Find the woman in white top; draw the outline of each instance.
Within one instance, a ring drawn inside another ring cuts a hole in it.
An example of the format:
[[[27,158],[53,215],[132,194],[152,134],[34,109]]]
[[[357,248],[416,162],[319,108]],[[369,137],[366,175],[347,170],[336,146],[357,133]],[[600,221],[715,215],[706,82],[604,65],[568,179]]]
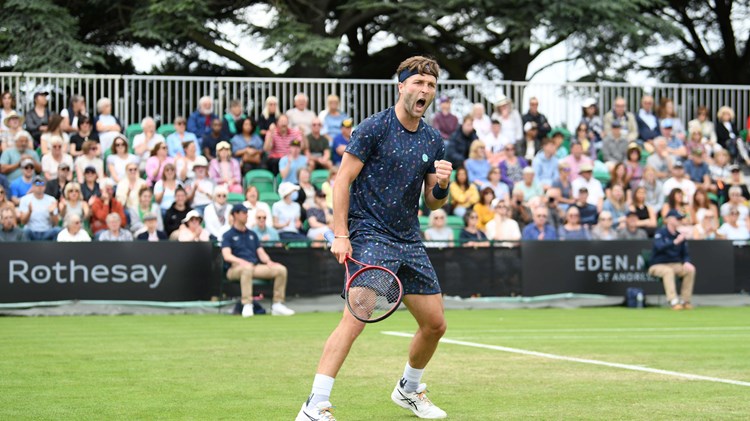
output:
[[[685,127],[682,121],[678,116],[676,112],[673,100],[669,98],[663,97],[659,101],[660,103],[657,111],[659,120],[671,119],[672,123],[672,131],[673,135],[684,142],[686,139],[686,132]]]
[[[50,152],[51,147],[50,140],[56,136],[62,138],[64,150],[69,150],[70,139],[68,134],[61,129],[62,117],[53,113],[49,118],[48,126],[48,130],[41,135],[40,145],[42,156]]]
[[[84,200],[80,185],[75,182],[69,182],[65,187],[61,198],[58,203],[60,217],[64,218],[69,215],[75,215],[84,220],[88,220],[90,215],[90,209],[88,203]]]
[[[164,166],[162,177],[154,186],[154,191],[155,201],[160,204],[160,207],[164,213],[171,207],[174,202],[175,192],[181,185],[180,181],[176,178],[176,170],[174,164],[169,163]]]
[[[70,214],[65,218],[64,229],[57,234],[57,242],[90,242],[91,238],[87,232],[82,227],[82,220],[77,214]]]
[[[138,192],[138,202],[136,206],[128,208],[128,213],[130,217],[130,229],[134,236],[136,236],[146,230],[147,230],[144,219],[147,215],[152,214],[156,217],[157,225],[156,229],[159,231],[164,231],[164,228],[162,216],[159,205],[156,203],[152,203],[153,194],[149,188],[143,185]]]
[[[0,109],[0,131],[8,130],[8,126],[4,123],[7,116],[11,114],[11,112],[15,113],[16,103],[14,96],[11,92],[5,90],[0,97],[2,109]]]
[[[126,209],[136,207],[139,202],[139,193],[142,187],[147,187],[147,184],[145,180],[139,177],[139,173],[138,164],[131,162],[126,165],[126,176],[121,179],[117,185],[116,194],[116,198]]]
[[[510,217],[509,207],[505,200],[496,198],[492,201],[491,205],[495,213],[495,217],[486,224],[485,232],[488,239],[495,241],[517,241],[521,239],[521,232],[518,223]]]
[[[709,118],[709,110],[704,106],[699,106],[696,112],[696,118],[688,122],[688,131],[700,131],[705,142],[713,146],[717,144],[717,137],[714,124]]]
[[[109,98],[103,97],[97,101],[98,116],[96,122],[96,129],[99,135],[99,139],[102,146],[102,154],[105,149],[110,149],[115,139],[122,131],[122,129],[117,118],[112,115],[112,104]]]
[[[723,225],[717,230],[717,238],[738,241],[745,241],[750,239],[750,233],[747,222],[744,224],[739,223],[740,213],[738,207],[732,207],[728,213],[724,215],[725,221]]]
[[[41,164],[45,177],[49,181],[57,179],[59,164],[66,163],[71,169],[73,166],[73,158],[63,150],[63,139],[58,136],[54,136],[49,140],[51,147],[50,152],[42,156]],[[68,172],[68,181],[72,180],[72,172]]]
[[[213,192],[214,201],[205,207],[203,211],[204,223],[206,231],[218,239],[221,239],[224,232],[230,228],[231,224],[231,206],[227,203],[228,189],[223,184],[215,188]]]
[[[256,224],[256,214],[258,210],[264,211],[266,215],[271,215],[271,211],[270,207],[267,203],[258,201],[259,197],[259,192],[256,186],[250,185],[247,189],[245,196],[246,200],[242,203],[248,210],[248,217],[246,225],[248,229],[253,229]]]
[[[97,177],[99,179],[104,179],[104,164],[100,157],[100,145],[98,142],[89,140],[83,143],[82,148],[82,154],[75,161],[75,165],[77,176],[77,180],[80,184],[84,182],[84,172],[87,167],[92,166],[96,169]]]
[[[453,247],[454,233],[452,229],[446,226],[446,212],[441,209],[437,209],[429,215],[429,228],[425,230],[425,247],[437,247],[441,248],[446,247]]]
[[[87,116],[85,98],[80,95],[72,95],[70,99],[70,107],[61,110],[60,115],[63,119],[61,126],[62,130],[67,133],[74,133],[78,131],[79,127],[79,116]]]
[[[133,140],[133,146],[134,152],[140,159],[140,170],[144,172],[146,160],[151,156],[151,151],[159,142],[167,143],[164,137],[156,132],[156,125],[154,119],[150,117],[145,117],[141,123],[142,133],[136,135]]]
[[[0,150],[15,149],[15,138],[17,134],[23,130],[24,117],[18,114],[14,111],[11,111],[3,116],[0,122],[4,128],[0,132],[0,139],[2,142],[0,145]]]
[[[136,155],[129,153],[129,147],[127,139],[124,135],[118,133],[115,137],[110,150],[111,154],[107,158],[107,166],[110,177],[117,183],[126,178],[127,178],[126,169],[129,164],[135,164],[137,170],[139,161]]]
[[[473,127],[479,139],[483,140],[491,136],[491,122],[490,118],[486,114],[484,105],[480,103],[474,103],[472,109]]]
[[[195,177],[194,168],[196,161],[198,157],[197,152],[197,146],[195,142],[191,141],[182,142],[183,149],[185,153],[184,156],[178,155],[175,158],[175,164],[177,171],[178,178],[184,182],[192,179]]]
[[[492,115],[492,119],[500,122],[502,127],[502,131],[501,133],[505,140],[506,145],[515,143],[523,138],[523,124],[520,113],[514,109],[511,99],[503,96],[495,103],[495,111]]]

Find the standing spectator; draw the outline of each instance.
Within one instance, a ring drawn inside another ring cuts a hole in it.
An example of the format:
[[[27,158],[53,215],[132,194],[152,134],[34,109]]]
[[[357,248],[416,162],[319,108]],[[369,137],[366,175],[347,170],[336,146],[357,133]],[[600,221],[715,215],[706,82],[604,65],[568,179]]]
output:
[[[209,167],[209,175],[212,181],[217,185],[226,185],[229,191],[235,193],[242,193],[242,183],[240,166],[238,162],[232,158],[231,149],[231,145],[227,142],[223,141],[218,144],[216,149],[217,153],[217,157],[210,162]]]
[[[617,233],[613,227],[614,221],[613,215],[608,211],[605,210],[600,213],[598,220],[598,224],[594,227],[592,229],[591,235],[593,240],[615,240],[619,237]]]
[[[453,168],[457,168],[463,165],[464,160],[468,158],[470,146],[478,137],[476,132],[473,127],[473,119],[470,114],[463,118],[461,126],[451,135],[446,148],[446,160],[451,161]]]
[[[10,193],[9,195],[14,204],[18,205],[22,197],[26,195],[31,189],[36,175],[34,171],[34,165],[33,161],[29,159],[26,159],[20,163],[23,170],[22,176],[16,179],[10,183]]]
[[[735,163],[741,157],[750,166],[750,160],[747,159],[747,152],[741,139],[738,139],[738,130],[734,122],[735,118],[735,114],[733,109],[727,106],[722,106],[717,113],[716,133],[717,137],[717,143],[729,152],[730,156]]]
[[[560,189],[560,195],[559,200],[562,205],[567,206],[573,204],[575,200],[570,179],[570,168],[568,162],[560,161],[558,165],[559,178],[552,183],[552,188]]]
[[[492,115],[492,119],[499,121],[502,127],[502,134],[505,139],[505,144],[515,144],[523,138],[523,131],[522,133],[523,123],[520,113],[514,109],[511,99],[501,95],[500,99],[495,104],[495,111]]]
[[[627,159],[625,163],[628,177],[630,181],[630,190],[634,190],[640,183],[643,177],[644,168],[641,164],[641,151],[636,142],[628,146],[627,155]]]
[[[271,130],[272,126],[276,124],[279,116],[278,111],[278,99],[274,96],[270,96],[265,99],[265,104],[258,122],[259,134],[264,140]]]
[[[278,118],[274,127],[266,133],[264,145],[264,150],[268,152],[269,156],[268,163],[269,170],[276,175],[279,171],[278,164],[280,159],[288,153],[291,141],[295,140],[302,141],[302,133],[296,129],[289,127],[288,122],[288,118],[282,114]],[[348,128],[352,126],[351,120],[346,120],[342,125],[348,122]],[[336,162],[336,157],[334,153],[334,162]],[[334,149],[335,145],[336,140],[334,138]]]
[[[77,175],[77,180],[80,184],[84,182],[84,173],[87,168],[93,168],[99,179],[104,178],[104,163],[99,156],[100,144],[94,141],[86,141],[82,147],[82,154],[77,157],[75,161],[75,167]]]
[[[651,143],[654,139],[660,135],[659,119],[654,112],[654,98],[650,95],[644,95],[641,100],[641,107],[638,112],[636,120],[638,125],[639,140],[643,143]]]
[[[587,186],[583,186],[578,190],[578,194],[574,204],[570,207],[575,207],[578,209],[580,216],[580,223],[590,227],[596,225],[598,222],[598,215],[599,213],[597,207],[589,202],[589,192]]]
[[[201,140],[202,154],[204,156],[208,159],[213,159],[216,155],[216,145],[223,140],[228,142],[232,139],[224,137],[222,118],[214,118],[210,124],[210,131],[202,136]]]
[[[224,232],[229,229],[231,224],[230,217],[231,206],[227,202],[228,191],[225,186],[219,186],[214,189],[213,200],[204,210],[203,213],[206,231],[217,239],[221,238]]]
[[[449,188],[450,200],[452,207],[453,214],[461,217],[465,214],[466,210],[470,208],[480,200],[479,193],[475,185],[470,183],[468,178],[468,174],[465,168],[459,167],[456,171],[456,175],[455,182],[451,183]]]
[[[703,214],[703,218],[693,226],[692,239],[697,240],[713,240],[718,238],[717,233],[717,213],[712,210],[708,210]]]
[[[527,240],[552,241],[558,239],[557,234],[552,226],[547,223],[548,211],[545,207],[540,206],[533,210],[533,223],[528,225],[523,229],[522,240]]]
[[[612,126],[613,122],[616,120],[620,122],[622,134],[627,138],[628,142],[635,142],[638,138],[638,127],[635,115],[631,112],[627,111],[626,106],[626,100],[622,97],[616,97],[613,104],[613,109],[606,113],[603,120],[604,128],[603,133],[604,137],[611,136]]]
[[[491,221],[494,217],[494,210],[491,205],[495,199],[494,191],[489,187],[484,187],[480,193],[480,201],[472,208],[477,217],[476,225],[479,230],[484,230],[487,222]]]
[[[332,141],[332,163],[337,166],[340,165],[347,146],[351,138],[352,133],[353,121],[352,119],[347,119],[342,121],[340,130],[340,134],[334,137]]]
[[[110,177],[117,183],[127,178],[127,169],[130,164],[134,164],[137,172],[139,160],[136,155],[129,153],[129,147],[127,139],[124,135],[118,134],[114,139],[110,150],[110,154],[107,158],[107,166]]]
[[[296,139],[290,142],[288,154],[281,158],[279,162],[279,174],[283,181],[295,184],[299,184],[297,175],[300,170],[307,168],[308,162],[306,156],[301,154],[302,143]]]
[[[158,222],[161,218],[156,213],[148,213],[143,216],[143,223],[145,227],[140,233],[136,235],[136,240],[154,242],[164,241],[168,240],[166,233],[158,228]]]
[[[136,206],[128,208],[128,213],[130,217],[130,231],[136,236],[143,232],[146,228],[146,216],[151,214],[155,216],[154,230],[163,231],[164,227],[161,211],[158,204],[152,202],[153,194],[147,186],[143,186],[138,192],[138,202]]]
[[[521,239],[521,234],[518,222],[515,220],[509,217],[509,206],[501,200],[495,198],[491,205],[494,210],[494,216],[492,220],[487,223],[485,231],[487,239],[495,241],[517,241]]]
[[[501,174],[500,169],[496,167],[492,167],[489,172],[487,176],[487,182],[480,187],[488,188],[492,189],[495,197],[501,200],[507,204],[510,202],[510,190],[507,184],[501,181]]]
[[[177,178],[181,181],[188,181],[195,177],[194,167],[197,158],[202,156],[197,154],[197,148],[195,143],[190,142],[183,143],[184,156],[176,156],[174,160],[177,173]]]
[[[603,159],[611,169],[615,163],[626,161],[626,156],[629,150],[627,138],[622,134],[621,125],[618,119],[612,122],[612,128],[609,136],[605,137],[602,143],[602,153]]]
[[[590,164],[586,164],[580,167],[580,177],[576,179],[572,182],[572,188],[573,196],[577,198],[581,189],[586,186],[587,190],[587,202],[590,204],[595,206],[598,210],[602,209],[604,197],[604,192],[602,188],[601,182],[593,177],[593,168]]]
[[[208,176],[208,162],[204,156],[197,157],[193,167],[194,173],[194,177],[188,182],[189,194],[189,200],[192,204],[192,208],[196,210],[201,214],[206,206],[212,203],[215,192],[215,187],[213,181]],[[226,185],[222,185],[226,191],[228,189]]]
[[[307,108],[309,100],[307,95],[301,92],[294,96],[294,108],[289,109],[286,113],[289,120],[289,126],[302,132],[303,136],[306,136],[312,132],[312,121],[316,118],[316,114],[314,112]]]
[[[544,190],[549,189],[560,176],[558,167],[559,163],[558,159],[555,154],[556,150],[554,142],[551,139],[545,138],[542,142],[542,150],[537,153],[533,161],[533,168],[537,179]]]
[[[83,144],[87,141],[93,141],[97,143],[99,142],[98,134],[93,129],[93,124],[90,118],[85,116],[80,116],[78,123],[78,131],[70,136],[70,141],[69,152],[72,157],[76,158],[83,154],[82,149]]]
[[[454,233],[452,229],[446,226],[446,220],[447,216],[444,210],[438,209],[431,212],[429,216],[429,226],[424,233],[426,247],[438,248],[453,247]]]
[[[527,113],[522,116],[522,121],[524,125],[529,122],[533,122],[536,126],[537,130],[536,137],[537,142],[540,142],[547,137],[548,133],[551,131],[551,127],[545,115],[538,111],[539,105],[539,100],[535,97],[531,97],[529,100],[529,108]]]
[[[627,213],[626,218],[626,222],[624,227],[619,229],[617,233],[617,238],[621,240],[646,240],[648,236],[647,232],[642,228],[639,227],[639,217],[636,212],[631,210]]]
[[[142,133],[135,135],[133,142],[133,148],[135,155],[139,157],[140,167],[141,171],[145,171],[146,163],[151,155],[151,152],[158,143],[166,143],[165,138],[160,134],[156,133],[156,123],[152,117],[145,117],[141,122]]]
[[[171,208],[175,200],[176,192],[179,189],[184,190],[181,183],[176,176],[176,170],[174,164],[165,165],[163,174],[161,180],[157,181],[153,190],[156,203],[159,203],[163,214],[165,214],[167,210]]]
[[[2,227],[0,230],[0,242],[18,242],[27,240],[25,232],[17,227],[17,217],[15,209],[7,207],[2,207],[0,210],[0,222],[2,223]]]
[[[699,186],[706,190],[710,189],[712,185],[710,168],[704,160],[704,149],[700,148],[691,150],[690,159],[684,162],[684,172],[688,175],[689,179]]]
[[[511,190],[517,182],[521,182],[523,178],[522,170],[529,166],[528,162],[522,157],[516,156],[516,148],[514,144],[506,144],[505,151],[506,158],[500,163],[501,176],[501,180],[506,183]]]
[[[686,139],[686,134],[685,127],[682,120],[677,115],[673,100],[669,98],[663,97],[659,100],[659,104],[657,116],[659,120],[669,119],[672,123],[672,132],[675,137],[684,142]]]
[[[619,184],[615,184],[612,188],[609,196],[604,202],[602,207],[603,211],[609,212],[613,221],[615,227],[619,228],[623,226],[625,222],[625,217],[629,209],[628,204],[623,186]]]
[[[739,224],[739,219],[741,214],[738,207],[731,207],[725,218],[725,222],[721,226],[716,233],[718,238],[736,241],[745,241],[750,240],[750,231],[748,231],[748,225],[746,220],[744,224]],[[747,219],[746,215],[745,219]]]
[[[655,209],[661,208],[661,203],[658,203],[658,207],[648,203],[647,189],[643,186],[639,186],[634,191],[632,204],[629,209],[629,213],[634,213],[637,217],[637,226],[644,229],[650,237],[654,234],[657,226],[657,218]]]
[[[526,199],[526,203],[529,203],[535,199],[544,195],[544,192],[541,186],[535,179],[534,169],[531,167],[525,167],[522,172],[522,176],[523,178],[521,182],[516,183],[513,190],[520,190],[524,192],[524,198]]]
[[[201,224],[202,222],[202,217],[197,211],[192,210],[183,218],[182,223],[179,227],[177,237],[177,241],[182,242],[206,242],[210,241],[210,233],[202,228]]]
[[[146,181],[138,176],[138,164],[131,162],[127,164],[125,172],[127,175],[118,182],[116,190],[116,197],[118,201],[124,205],[127,209],[137,207],[139,200],[139,193],[143,187],[148,187]]]
[[[270,218],[270,212],[266,213],[266,211],[261,209],[257,209],[255,215],[255,220],[253,223],[254,228],[252,228],[262,243],[277,243],[281,240],[278,231],[267,223],[268,218]],[[249,225],[250,221],[246,224]]]
[[[242,131],[242,122],[249,117],[243,112],[241,100],[234,99],[229,102],[229,110],[226,112],[221,120],[222,121],[221,140],[230,140]],[[212,153],[210,155],[205,153],[206,146],[205,142],[203,145],[204,151],[204,155],[207,159],[211,159],[215,157],[215,145],[211,149]]]
[[[104,230],[110,228],[110,221],[107,216],[113,213],[118,214],[118,222],[124,229],[127,222],[123,204],[117,200],[114,194],[114,186],[112,180],[108,179],[102,179],[99,184],[101,194],[99,197],[95,196],[89,201],[91,212],[91,230],[95,235]]]
[[[563,159],[562,161],[567,163],[570,171],[569,172],[571,182],[573,182],[579,178],[580,168],[584,166],[593,167],[593,160],[588,156],[584,155],[584,147],[579,141],[573,141],[570,145],[570,155]]]
[[[588,130],[590,138],[593,138],[596,144],[604,138],[602,118],[599,116],[599,112],[597,102],[594,98],[586,98],[582,105],[582,116],[579,124],[585,124]]]
[[[178,230],[182,221],[191,210],[192,210],[188,204],[186,191],[180,186],[176,188],[174,195],[174,200],[170,207],[164,213],[164,224],[165,232],[170,239],[172,238],[172,234]]]
[[[442,95],[439,100],[439,112],[433,116],[432,125],[435,128],[439,131],[444,141],[447,141],[458,128],[458,120],[456,116],[451,113],[451,101],[450,97],[446,95]]]
[[[211,122],[219,117],[214,112],[213,101],[211,97],[207,96],[202,96],[198,102],[198,108],[192,113],[191,113],[187,122],[187,131],[193,134],[197,140],[211,131]]]
[[[24,117],[13,111],[11,111],[5,115],[0,122],[4,128],[0,132],[0,150],[11,149],[15,147],[15,137],[23,128]]]
[[[84,174],[84,182],[80,183],[82,196],[85,201],[88,202],[94,197],[97,197],[101,195],[101,192],[99,186],[99,180],[97,175],[96,170],[93,166],[85,167]]]
[[[340,98],[336,95],[332,94],[327,97],[327,108],[320,113],[318,117],[320,118],[323,123],[322,134],[332,139],[341,133],[341,126],[343,121],[350,118],[346,113],[340,111],[339,107],[340,105]]]
[[[565,224],[559,227],[558,232],[558,236],[560,240],[590,240],[591,236],[587,226],[581,225],[581,214],[579,209],[574,206],[569,206],[565,215]]]
[[[1,105],[0,114],[0,132],[8,131],[9,127],[4,123],[6,118],[12,113],[16,113],[16,108],[17,106],[15,97],[10,91],[4,91],[0,96],[0,107]]]
[[[479,218],[476,212],[470,209],[464,216],[464,224],[465,226],[459,234],[459,242],[465,247],[489,247],[490,243],[487,239],[486,235],[478,228],[477,223]]]
[[[481,185],[487,182],[486,176],[491,168],[490,163],[487,161],[485,147],[484,143],[480,140],[475,140],[471,145],[469,153],[469,158],[464,161],[464,167],[466,168],[470,183]]]
[[[69,167],[73,165],[73,159],[63,148],[63,140],[58,136],[54,136],[49,140],[51,147],[50,151],[42,157],[41,164],[45,178],[49,181],[56,179],[59,166],[64,163],[68,165]],[[68,180],[72,179],[72,173],[69,172],[65,175],[68,176]]]
[[[112,212],[106,216],[106,229],[102,231],[98,237],[98,241],[113,242],[128,242],[133,241],[133,237],[129,230],[124,229],[123,222],[119,213]]]
[[[282,265],[272,261],[261,245],[257,235],[253,231],[246,229],[247,217],[247,211],[243,205],[239,204],[232,207],[233,225],[224,235],[222,239],[222,256],[225,263],[226,274],[227,280],[240,281],[243,307],[242,317],[250,317],[254,315],[252,302],[253,298],[252,288],[254,279],[274,279],[272,315],[291,316],[295,312],[284,305],[287,277],[287,269]]]
[[[316,117],[313,119],[311,127],[311,133],[306,136],[307,149],[309,154],[309,159],[312,170],[317,169],[329,169],[333,164],[331,158],[331,150],[329,145],[330,139],[321,133],[322,123],[320,119]]]
[[[292,200],[292,193],[298,191],[300,187],[288,182],[282,182],[278,189],[278,194],[282,199],[272,205],[273,227],[279,230],[279,233],[282,240],[306,240],[306,237],[299,232],[302,227],[301,216],[302,209],[300,205]]]
[[[49,122],[50,112],[47,106],[49,93],[45,91],[34,93],[33,100],[33,108],[29,109],[26,115],[26,128],[30,134],[30,138],[29,141],[33,141],[34,146],[40,144],[41,135],[47,132]]]
[[[264,150],[263,152],[264,141],[255,132],[255,127],[251,118],[247,118],[238,123],[240,130],[231,140],[231,148],[233,156],[240,160],[241,166],[241,170],[243,174],[253,169],[258,169],[262,167]],[[326,140],[326,148],[328,144]]]
[[[162,178],[166,165],[174,165],[174,161],[173,158],[168,156],[168,150],[166,144],[162,142],[158,142],[153,148],[150,153],[151,156],[147,160],[145,169],[147,185],[152,186]]]
[[[497,167],[505,157],[504,150],[506,144],[504,143],[506,139],[502,135],[502,127],[500,122],[496,120],[491,120],[491,132],[485,141],[487,156],[488,160],[493,167]]]
[[[315,241],[324,241],[326,232],[330,232],[333,233],[332,229],[333,223],[333,210],[327,206],[325,193],[316,191],[314,199],[314,206],[307,210],[307,221],[310,228],[307,233],[308,239]]]
[[[672,166],[675,161],[670,155],[667,147],[668,143],[666,138],[659,136],[654,141],[654,151],[647,159],[647,165],[654,169],[656,172],[656,177],[660,180],[665,180],[671,172]]]
[[[250,185],[247,189],[245,196],[245,200],[242,204],[246,207],[248,214],[248,229],[252,229],[255,225],[256,221],[256,212],[263,211],[267,216],[271,215],[271,209],[267,203],[258,201],[259,197],[259,193],[257,187]]]
[[[112,104],[109,98],[103,97],[97,101],[98,114],[95,120],[95,127],[99,137],[99,141],[102,146],[102,152],[111,148],[112,144],[117,136],[122,133],[122,126],[119,119],[112,115]]]
[[[690,261],[686,240],[686,236],[678,231],[683,217],[678,211],[672,209],[665,219],[665,226],[657,230],[654,240],[650,267],[648,271],[649,275],[661,278],[663,283],[668,302],[673,310],[692,309],[691,301],[696,270],[694,265]],[[675,283],[675,276],[682,276],[682,284],[681,299],[677,297]]]
[[[45,184],[45,179],[40,176],[36,176],[33,180],[33,185],[29,194],[22,197],[18,208],[19,212],[19,217],[21,224],[25,225],[24,230],[26,235],[29,240],[34,241],[44,240],[51,241],[55,240],[60,230],[57,226],[59,219],[57,201],[51,196],[44,194]]]
[[[0,159],[0,170],[9,183],[20,177],[23,173],[21,162],[27,160],[31,160],[34,167],[34,172],[41,172],[41,167],[38,155],[35,150],[28,148],[32,140],[30,134],[25,131],[20,131],[15,138],[15,148],[4,150]],[[0,180],[0,184],[5,184],[6,180]]]
[[[63,162],[58,166],[57,173],[57,177],[53,180],[49,180],[45,188],[45,194],[52,196],[57,200],[60,200],[60,198],[66,185],[71,181],[71,172],[70,170],[71,166],[67,163]]]
[[[699,106],[696,112],[696,118],[688,122],[688,131],[699,131],[702,136],[703,142],[712,146],[712,147],[717,144],[717,136],[713,122],[710,119],[710,111],[704,106]]]
[[[64,229],[57,234],[56,241],[59,242],[90,242],[91,238],[84,228],[83,230],[81,217],[76,214],[72,213],[64,217]]]
[[[523,125],[524,135],[524,139],[518,143],[519,155],[523,157],[528,161],[532,161],[536,154],[540,149],[540,144],[537,138],[538,129],[535,122],[528,122]]]
[[[64,188],[62,197],[59,200],[59,214],[61,218],[66,218],[70,215],[77,215],[81,220],[88,221],[90,217],[91,210],[89,204],[84,199],[82,194],[81,187],[77,182],[70,182]]]
[[[474,103],[472,109],[472,126],[478,136],[479,140],[482,140],[489,136],[491,128],[491,122],[490,117],[486,114],[484,105],[480,103]]]
[[[198,139],[194,133],[186,130],[186,126],[187,120],[181,116],[177,116],[174,121],[174,125],[175,131],[168,136],[167,135],[166,142],[167,150],[169,157],[184,156],[185,154],[183,143],[187,142],[192,142],[196,144],[196,149],[198,152]]]
[[[81,117],[87,117],[86,102],[83,96],[73,94],[70,98],[70,106],[60,111],[59,115],[62,117],[61,129],[66,133],[74,133],[78,131]]]
[[[695,183],[689,179],[685,173],[684,165],[679,161],[675,161],[672,167],[672,177],[665,181],[663,187],[663,194],[668,195],[674,188],[680,188],[685,195],[684,199],[686,204],[691,202],[696,189]]]

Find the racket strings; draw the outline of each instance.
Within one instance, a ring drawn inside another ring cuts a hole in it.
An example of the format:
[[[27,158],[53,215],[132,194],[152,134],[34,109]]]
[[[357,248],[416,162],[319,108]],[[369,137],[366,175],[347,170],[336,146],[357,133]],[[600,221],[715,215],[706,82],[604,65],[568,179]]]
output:
[[[388,314],[398,302],[401,294],[401,290],[398,282],[392,274],[384,270],[376,268],[362,270],[355,278],[353,278],[349,287],[347,299],[348,305],[354,316],[361,320],[373,320]]]

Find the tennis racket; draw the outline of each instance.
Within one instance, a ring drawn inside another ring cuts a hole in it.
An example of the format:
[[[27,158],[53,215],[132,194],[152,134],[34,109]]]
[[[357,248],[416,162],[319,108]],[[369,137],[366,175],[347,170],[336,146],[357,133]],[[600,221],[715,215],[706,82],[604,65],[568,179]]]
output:
[[[372,323],[381,321],[392,315],[402,302],[403,296],[403,285],[397,276],[391,271],[384,267],[366,264],[356,260],[347,254],[344,262],[347,280],[344,291],[344,296],[348,311],[357,319],[366,323]],[[360,268],[350,275],[350,264],[357,264]],[[333,241],[333,236],[330,232],[324,236],[330,245]]]

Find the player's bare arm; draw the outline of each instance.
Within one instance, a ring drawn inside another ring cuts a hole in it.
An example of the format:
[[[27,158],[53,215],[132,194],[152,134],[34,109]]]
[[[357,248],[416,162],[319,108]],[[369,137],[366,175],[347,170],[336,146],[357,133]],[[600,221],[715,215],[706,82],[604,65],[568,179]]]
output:
[[[334,229],[335,238],[331,247],[331,251],[337,259],[340,264],[343,264],[347,254],[351,254],[352,250],[351,244],[349,240],[348,215],[350,200],[349,188],[364,166],[363,162],[354,156],[348,153],[344,153],[340,167],[334,184],[333,191]]]

